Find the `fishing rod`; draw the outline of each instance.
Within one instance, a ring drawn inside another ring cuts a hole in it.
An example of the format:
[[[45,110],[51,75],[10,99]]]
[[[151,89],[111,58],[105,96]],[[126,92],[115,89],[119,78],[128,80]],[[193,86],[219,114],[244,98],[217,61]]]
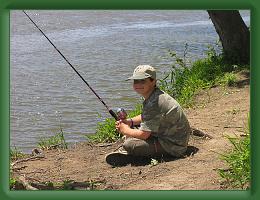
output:
[[[25,11],[23,9],[23,12],[35,26],[43,35],[57,51],[69,65],[83,81],[94,94],[99,100],[106,108],[114,119],[116,120],[123,119],[120,116],[120,115],[123,110],[124,113],[124,109],[120,108],[118,110],[119,118],[117,115],[112,109],[110,109],[102,99],[89,84],[81,75],[75,68],[61,52],[54,44],[46,35],[37,25]]]

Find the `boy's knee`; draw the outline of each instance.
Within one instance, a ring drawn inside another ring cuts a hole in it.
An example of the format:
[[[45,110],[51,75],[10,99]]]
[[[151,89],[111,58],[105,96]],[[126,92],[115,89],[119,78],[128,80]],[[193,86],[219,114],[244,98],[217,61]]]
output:
[[[123,147],[129,154],[137,156],[147,156],[151,155],[151,148],[150,150],[149,145],[146,141],[138,139],[128,139],[130,140],[126,140],[123,144]]]
[[[133,154],[133,151],[136,145],[134,141],[130,140],[126,140],[123,144],[124,145],[122,145],[125,150],[130,154]]]

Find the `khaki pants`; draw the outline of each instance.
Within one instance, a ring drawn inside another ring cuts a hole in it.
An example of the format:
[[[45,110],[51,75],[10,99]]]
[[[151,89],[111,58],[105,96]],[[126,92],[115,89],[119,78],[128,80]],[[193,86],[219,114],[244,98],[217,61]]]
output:
[[[158,138],[151,136],[148,139],[144,140],[139,139],[130,137],[127,138],[123,144],[123,148],[130,154],[136,156],[148,156],[146,157],[154,156],[169,155],[161,146],[158,140]]]

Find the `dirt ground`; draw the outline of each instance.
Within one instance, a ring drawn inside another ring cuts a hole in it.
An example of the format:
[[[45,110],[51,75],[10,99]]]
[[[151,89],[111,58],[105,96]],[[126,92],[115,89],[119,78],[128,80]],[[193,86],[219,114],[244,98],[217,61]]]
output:
[[[113,144],[100,144],[78,143],[65,150],[56,149],[52,150],[44,151],[42,155],[30,160],[15,163],[13,166],[13,175],[30,183],[52,182],[56,184],[66,181],[72,181],[75,187],[82,187],[82,183],[88,183],[88,189],[109,190],[221,190],[228,189],[223,184],[218,174],[217,169],[222,168],[227,168],[224,162],[219,159],[219,154],[228,150],[232,146],[223,135],[242,135],[247,124],[247,120],[250,107],[249,74],[243,73],[239,74],[240,79],[237,87],[228,87],[230,88],[216,87],[202,92],[196,96],[196,106],[185,110],[192,127],[200,131],[195,131],[190,140],[187,156],[181,159],[163,158],[157,159],[159,163],[152,165],[151,159],[141,159],[122,167],[112,167],[105,162],[105,155],[120,146],[120,141]],[[197,134],[201,132],[209,136]]]

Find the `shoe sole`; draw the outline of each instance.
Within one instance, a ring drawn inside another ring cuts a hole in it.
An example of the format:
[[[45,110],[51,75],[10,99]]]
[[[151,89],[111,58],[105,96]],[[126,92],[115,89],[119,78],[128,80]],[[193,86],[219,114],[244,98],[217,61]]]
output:
[[[107,155],[106,156],[106,162],[109,164],[113,166],[125,166],[130,163],[131,163],[132,159],[132,156],[130,155],[117,152],[113,152],[115,153],[111,153]]]

